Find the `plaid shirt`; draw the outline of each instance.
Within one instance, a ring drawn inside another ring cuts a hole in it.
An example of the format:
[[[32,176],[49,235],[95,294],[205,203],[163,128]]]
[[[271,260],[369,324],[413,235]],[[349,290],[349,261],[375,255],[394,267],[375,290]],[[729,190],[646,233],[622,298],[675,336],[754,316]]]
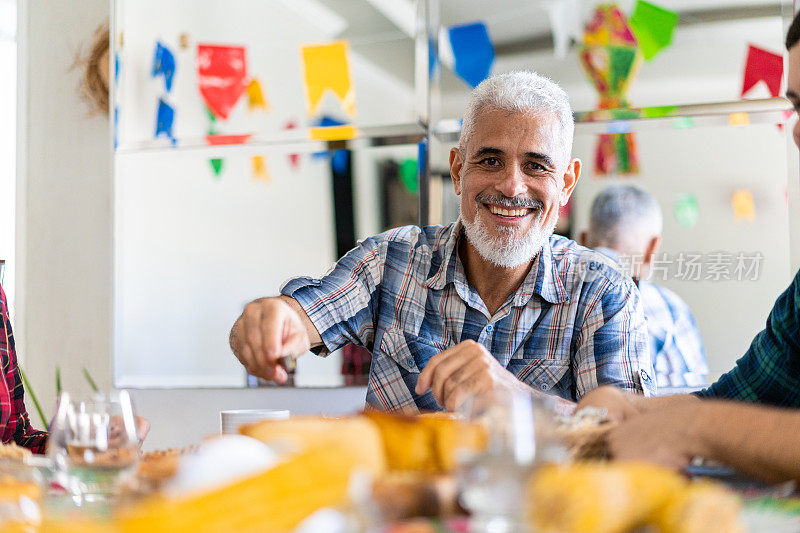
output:
[[[708,388],[695,394],[701,397],[731,399],[790,407],[800,407],[800,270],[790,285],[778,298],[767,320],[766,328],[756,335],[747,352],[736,362],[736,366]]]
[[[650,342],[650,353],[655,365],[655,371],[658,387],[696,387],[705,386],[708,372],[703,344],[693,313],[687,304],[673,292],[663,287],[641,280],[638,285],[641,294]]]
[[[469,285],[457,251],[461,230],[460,222],[446,226],[402,227],[365,240],[347,254],[321,279],[303,277],[290,279],[280,292],[299,301],[318,331],[328,352],[351,342],[365,347],[373,353],[367,396],[369,406],[386,410],[440,410],[430,391],[418,396],[413,392],[420,371],[435,354],[470,338],[482,344],[503,366],[532,388],[574,400],[603,383],[650,395],[655,388],[647,343],[647,332],[638,293],[633,282],[618,271],[608,259],[565,238],[552,235],[521,285],[492,316],[474,288]]]
[[[17,362],[13,336],[5,294],[0,285],[0,357],[2,364],[3,379],[0,383],[0,434],[3,443],[15,443],[36,453],[45,453],[45,448],[47,436],[47,432],[34,430],[31,425],[24,403],[24,390]]]

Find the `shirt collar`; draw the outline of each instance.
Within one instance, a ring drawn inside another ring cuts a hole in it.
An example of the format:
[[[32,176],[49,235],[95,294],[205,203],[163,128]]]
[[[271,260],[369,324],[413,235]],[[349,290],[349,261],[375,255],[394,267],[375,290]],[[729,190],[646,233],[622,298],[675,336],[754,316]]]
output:
[[[513,306],[525,306],[535,293],[551,304],[563,303],[568,300],[563,280],[552,257],[550,239],[547,239],[541,251],[536,257],[532,266],[519,289],[515,292]],[[428,287],[435,290],[441,290],[447,285],[456,281],[456,277],[462,277],[465,285],[467,281],[458,254],[458,243],[463,227],[462,222],[459,220],[450,226],[449,233],[442,236],[443,243],[441,247],[441,262],[437,265],[432,263],[433,274],[425,281]]]

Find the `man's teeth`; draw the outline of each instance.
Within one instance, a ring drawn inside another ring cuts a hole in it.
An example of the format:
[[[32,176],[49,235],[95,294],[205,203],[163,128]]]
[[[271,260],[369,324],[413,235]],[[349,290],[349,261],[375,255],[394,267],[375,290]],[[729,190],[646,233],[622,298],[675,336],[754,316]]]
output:
[[[498,215],[506,216],[511,217],[518,217],[526,215],[528,213],[528,209],[517,209],[513,210],[505,209],[495,206],[488,206],[491,213]]]

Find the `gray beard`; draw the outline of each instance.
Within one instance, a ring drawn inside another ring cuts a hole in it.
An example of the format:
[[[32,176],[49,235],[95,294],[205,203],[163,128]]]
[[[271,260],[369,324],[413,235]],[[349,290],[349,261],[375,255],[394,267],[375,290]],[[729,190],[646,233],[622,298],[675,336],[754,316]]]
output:
[[[500,228],[501,235],[497,237],[492,236],[484,223],[476,213],[475,220],[469,222],[461,214],[459,218],[463,225],[467,239],[478,252],[483,259],[499,267],[513,268],[533,260],[553,233],[558,220],[557,216],[551,224],[541,229],[535,226],[541,214],[539,214],[533,226],[524,237],[515,239],[513,228]]]

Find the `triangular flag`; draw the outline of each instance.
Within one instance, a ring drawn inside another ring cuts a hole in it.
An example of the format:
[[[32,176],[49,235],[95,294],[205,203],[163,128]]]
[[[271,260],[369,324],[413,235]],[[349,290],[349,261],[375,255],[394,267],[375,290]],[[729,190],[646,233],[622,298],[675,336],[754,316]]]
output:
[[[152,76],[155,77],[160,75],[164,75],[164,80],[166,91],[170,92],[172,88],[174,74],[176,66],[174,56],[170,50],[160,42],[157,42],[152,69]]]
[[[253,175],[253,179],[268,182],[270,181],[270,177],[267,170],[265,156],[261,155],[256,155],[251,158],[252,170]]]
[[[253,134],[231,135],[209,133],[206,137],[206,141],[208,145],[216,146],[219,145],[232,145],[245,144]]]
[[[354,90],[351,79],[349,64],[349,43],[345,41],[336,41],[331,43],[316,45],[305,45],[301,47],[301,53],[303,60],[304,74],[303,78],[306,90],[307,110],[309,116],[316,114],[326,92],[331,91],[339,100],[343,110],[352,117],[356,114]]]
[[[674,206],[674,216],[678,223],[685,227],[690,228],[695,226],[699,219],[699,204],[697,199],[692,193],[680,195]]]
[[[629,21],[643,54],[645,60],[651,60],[662,50],[670,45],[674,31],[679,19],[679,14],[643,0],[638,0]]]
[[[213,170],[215,176],[218,177],[220,176],[224,163],[224,159],[220,158],[213,158],[209,160]]]
[[[291,167],[296,170],[298,168],[300,160],[300,155],[296,153],[293,153],[288,155]],[[285,122],[284,129],[291,130],[297,128],[297,123],[293,120]]]
[[[486,25],[481,22],[449,27],[448,33],[450,44],[455,60],[455,73],[474,88],[489,75],[495,56],[494,48],[490,39]]]
[[[418,194],[418,165],[416,160],[412,159],[406,159],[399,164],[399,173],[401,182],[409,193],[414,194]]]
[[[748,113],[742,112],[738,112],[729,114],[729,124],[735,126],[742,126],[750,124],[750,119]]]
[[[749,222],[753,222],[755,218],[755,207],[752,192],[747,189],[734,191],[732,198],[732,205],[735,217],[740,221],[746,218]]]
[[[749,44],[745,67],[741,95],[742,97],[760,81],[764,81],[772,97],[779,97],[783,73],[783,56],[757,47]]]
[[[258,79],[253,78],[247,87],[246,91],[248,99],[248,110],[253,111],[260,108],[266,111],[270,108],[269,107],[265,99],[261,85]]]
[[[172,144],[176,144],[176,140],[173,134],[173,130],[174,116],[175,112],[173,108],[162,99],[159,99],[159,104],[157,110],[157,115],[155,135],[157,137],[162,134],[165,134],[172,142]]]
[[[198,86],[200,92],[210,111],[218,118],[227,119],[233,107],[244,92],[248,84],[245,51],[243,47],[207,45],[198,45],[197,52]]]

